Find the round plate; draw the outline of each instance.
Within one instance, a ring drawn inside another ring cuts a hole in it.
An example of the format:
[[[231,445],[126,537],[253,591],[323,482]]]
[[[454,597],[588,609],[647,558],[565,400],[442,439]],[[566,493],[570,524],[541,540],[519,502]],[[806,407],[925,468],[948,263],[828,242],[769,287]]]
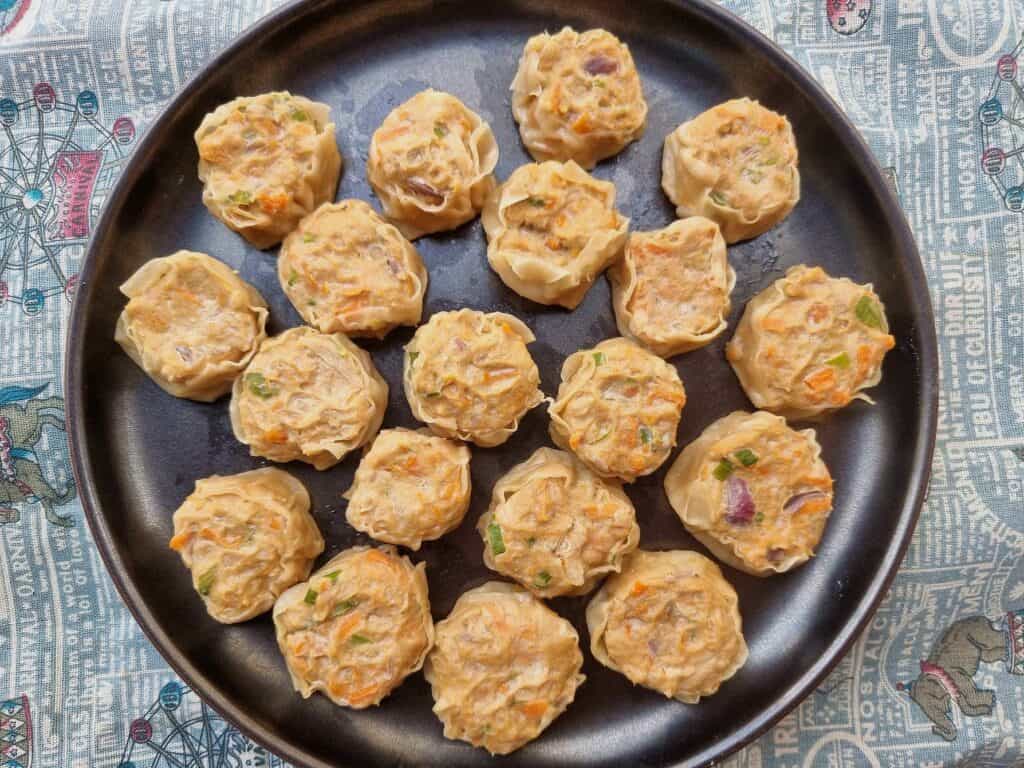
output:
[[[510,766],[690,765],[718,759],[766,730],[811,691],[857,637],[899,566],[925,492],[936,423],[936,347],[928,291],[914,244],[902,214],[863,142],[822,89],[764,37],[709,3],[648,0],[566,4],[509,0],[503,3],[321,0],[290,5],[259,22],[190,83],[149,130],[124,172],[97,227],[85,264],[69,332],[66,391],[75,474],[96,540],[119,591],[152,641],[187,682],[253,738],[297,764],[309,766],[470,766],[490,763],[486,752],[444,739],[423,675],[415,674],[378,708],[356,712],[338,708],[320,695],[305,701],[292,690],[268,617],[226,627],[209,620],[177,555],[168,548],[172,512],[202,476],[237,472],[263,465],[231,436],[226,399],[210,405],[175,399],[158,389],[112,342],[116,318],[125,303],[117,286],[147,260],[183,248],[207,252],[230,264],[268,297],[272,333],[300,323],[277,284],[274,252],[257,252],[208,214],[202,204],[193,133],[206,112],[236,96],[284,88],[330,104],[345,165],[339,196],[372,200],[364,169],[370,136],[390,109],[429,85],[452,92],[491,123],[500,146],[499,179],[527,160],[510,112],[509,87],[525,40],[544,29],[605,27],[630,44],[651,110],[645,137],[596,169],[596,176],[616,182],[620,207],[636,230],[663,227],[674,218],[660,187],[661,141],[680,122],[729,97],[750,96],[790,117],[801,153],[802,201],[784,223],[766,235],[728,250],[738,277],[729,324],[734,328],[746,300],[801,261],[877,286],[898,345],[887,357],[874,406],[857,401],[819,426],[820,441],[836,482],[835,509],[815,560],[792,573],[761,580],[723,568],[738,591],[751,656],[745,667],[716,694],[693,707],[670,701],[601,666],[586,652],[585,681],[572,705],[538,740],[501,762]],[[510,312],[524,319],[538,337],[531,350],[541,369],[543,390],[554,395],[562,360],[576,350],[617,334],[606,281],[599,280],[575,312],[535,305],[514,295],[487,266],[482,226],[478,222],[417,242],[431,277],[425,315],[462,306]],[[537,407],[505,446],[472,452],[472,508],[461,528],[412,556],[426,563],[435,620],[446,616],[459,594],[489,578],[475,526],[498,476],[548,441],[546,408]],[[722,353],[731,331],[706,348],[674,359],[690,395],[677,438],[682,447],[714,420],[737,408],[751,409]],[[358,454],[325,473],[297,463],[287,467],[309,487],[329,555],[366,539],[345,524],[341,494],[350,485]],[[644,548],[702,548],[687,535],[662,492],[663,470],[627,487],[638,511]],[[402,349],[413,331],[405,328],[366,346],[392,389],[384,426],[415,426],[400,386]],[[585,597],[551,602],[588,640],[584,619]]]

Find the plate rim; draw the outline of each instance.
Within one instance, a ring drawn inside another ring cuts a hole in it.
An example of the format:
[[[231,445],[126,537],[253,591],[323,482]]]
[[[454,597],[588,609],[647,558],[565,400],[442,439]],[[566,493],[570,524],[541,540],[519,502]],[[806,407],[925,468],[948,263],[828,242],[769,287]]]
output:
[[[909,276],[908,290],[914,299],[920,347],[915,349],[921,407],[917,427],[926,429],[926,439],[920,442],[909,469],[913,481],[903,501],[900,521],[861,603],[856,606],[823,654],[789,688],[778,693],[773,703],[734,735],[712,743],[681,765],[706,765],[724,758],[759,738],[794,710],[850,652],[883,601],[907,552],[928,491],[937,436],[939,393],[937,332],[929,287],[921,256],[900,201],[862,135],[828,92],[784,49],[733,12],[708,0],[657,0],[663,4],[698,16],[717,29],[730,31],[739,42],[766,57],[817,107],[844,141],[868,183],[868,191],[878,199],[901,251],[911,256],[901,264]],[[333,0],[291,0],[254,22],[199,68],[155,116],[123,168],[92,232],[79,273],[79,283],[70,312],[65,337],[63,383],[70,464],[85,517],[107,573],[137,625],[173,671],[226,721],[256,743],[301,768],[337,768],[263,728],[242,703],[225,695],[180,652],[153,616],[134,583],[125,576],[125,568],[95,488],[84,413],[85,367],[81,332],[88,319],[85,299],[92,286],[100,241],[110,240],[116,211],[123,209],[127,193],[145,170],[158,144],[159,127],[180,110],[202,85],[244,49],[254,45],[277,27],[336,4]],[[356,0],[338,9],[348,14],[383,0]]]

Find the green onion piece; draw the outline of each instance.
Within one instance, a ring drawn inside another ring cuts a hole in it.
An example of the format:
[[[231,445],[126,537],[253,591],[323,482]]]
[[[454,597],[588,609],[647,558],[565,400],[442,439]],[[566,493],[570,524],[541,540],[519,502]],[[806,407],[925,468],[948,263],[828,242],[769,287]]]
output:
[[[595,444],[601,442],[609,437],[612,431],[612,427],[606,425],[603,432],[591,441],[590,440],[591,444]]]
[[[314,605],[316,601],[318,596],[318,592],[310,588],[304,596],[304,602],[309,605]]]
[[[714,190],[709,193],[710,198],[717,204],[724,206],[728,206],[728,201],[726,197],[720,192]]]
[[[441,396],[441,392],[439,391],[433,391],[435,392],[431,392],[424,394],[428,398],[436,398]]]
[[[547,203],[545,199],[536,197],[531,197],[527,199],[528,204],[534,207],[545,207]]]
[[[777,164],[779,161],[779,156],[773,153],[762,159],[761,165],[765,165],[769,166]]]
[[[848,354],[844,351],[831,358],[826,360],[826,364],[841,368],[848,368],[851,362]]]
[[[434,127],[434,133],[438,138],[442,138],[448,134],[448,130],[445,124],[440,122],[435,122]]]
[[[758,460],[758,456],[751,450],[745,448],[735,452],[736,459],[745,467],[753,466]]]
[[[243,190],[238,190],[227,196],[227,201],[232,204],[239,205],[247,205],[253,203],[253,196],[250,192]]]
[[[278,393],[277,389],[269,385],[262,373],[255,372],[246,374],[244,378],[245,383],[253,394],[261,398],[265,399],[269,398]]]
[[[361,645],[368,644],[373,642],[372,640],[360,634],[353,634],[349,640],[350,644],[355,645]]]
[[[653,434],[649,427],[645,426],[641,426],[639,429],[639,434],[641,442],[645,445],[648,445],[652,442]]]
[[[241,105],[236,108],[240,112],[246,112],[247,108],[247,106],[245,105]]]
[[[599,88],[604,88],[606,87],[604,81],[599,78],[598,78],[593,81],[594,85]]]
[[[757,512],[754,517],[755,524],[756,523],[761,523],[764,521],[764,517],[765,517],[763,512]]]
[[[316,305],[316,301],[313,299],[309,299],[307,302],[308,306],[314,306]]]
[[[212,568],[198,577],[196,588],[199,594],[203,596],[208,596],[210,592],[216,577],[216,568]]]
[[[605,361],[605,355],[601,352],[594,352],[593,356],[596,365],[602,365]]]
[[[331,618],[345,615],[349,613],[357,607],[359,603],[355,598],[350,598],[336,604],[332,609],[330,614]]]
[[[770,142],[770,136],[758,136],[758,144],[763,146],[767,146]]]
[[[316,235],[310,233],[306,233],[303,237],[303,243],[311,243],[317,240]]]
[[[544,571],[540,571],[536,576],[534,582],[535,586],[543,588],[547,586],[550,582],[552,577],[548,572]]]
[[[327,578],[333,582],[336,581],[340,573],[341,572],[336,570],[329,573],[323,575],[323,578]]]
[[[855,312],[856,316],[861,322],[870,327],[880,329],[882,326],[882,317],[880,309],[870,296],[865,295],[860,298],[855,307]]]
[[[731,475],[734,470],[734,466],[728,459],[722,458],[713,471],[713,476],[720,481],[724,481]]]
[[[294,286],[298,279],[298,274],[293,268],[290,272],[287,283],[289,287]]]
[[[417,351],[408,351],[408,357],[410,365],[414,363],[417,358],[418,358],[420,353]]]
[[[307,121],[309,119],[309,115],[305,111],[301,109],[294,109],[290,115],[292,119],[301,122]]]
[[[494,555],[499,555],[505,552],[506,548],[503,539],[501,528],[497,523],[492,522],[487,525],[487,532],[491,549]]]

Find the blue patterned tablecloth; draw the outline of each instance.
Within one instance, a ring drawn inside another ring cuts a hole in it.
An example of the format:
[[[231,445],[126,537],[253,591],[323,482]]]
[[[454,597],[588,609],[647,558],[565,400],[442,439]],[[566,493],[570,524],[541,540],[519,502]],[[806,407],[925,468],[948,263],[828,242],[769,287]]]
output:
[[[1024,483],[1024,98],[1020,0],[729,0],[724,4],[784,47],[823,84],[855,122],[894,182],[919,244],[937,316],[941,366],[940,424],[929,498],[902,570],[867,631],[826,682],[764,738],[727,762],[737,768],[807,766],[854,767],[1024,766]],[[277,3],[263,0],[0,0],[0,768],[191,768],[283,766],[283,762],[242,737],[178,680],[142,634],[116,594],[87,530],[70,476],[63,422],[61,375],[63,337],[87,238],[125,160],[160,108],[211,55]]]

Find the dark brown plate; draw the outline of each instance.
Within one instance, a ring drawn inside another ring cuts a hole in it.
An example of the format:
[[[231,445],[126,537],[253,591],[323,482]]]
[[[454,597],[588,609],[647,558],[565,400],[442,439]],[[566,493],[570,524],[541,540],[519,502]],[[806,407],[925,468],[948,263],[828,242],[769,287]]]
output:
[[[645,138],[597,169],[596,176],[616,181],[621,208],[638,230],[665,226],[674,216],[659,187],[662,139],[676,124],[729,97],[750,96],[790,116],[800,147],[803,199],[785,223],[761,238],[729,249],[738,278],[730,324],[734,327],[745,302],[796,262],[818,263],[834,274],[873,282],[886,305],[898,346],[887,356],[875,407],[858,402],[827,420],[818,432],[836,481],[836,508],[816,559],[791,574],[762,581],[724,568],[738,592],[751,654],[748,663],[719,693],[693,707],[666,700],[588,659],[577,699],[540,739],[501,762],[510,766],[652,766],[697,764],[720,758],[763,732],[808,694],[856,639],[898,568],[925,492],[936,424],[936,349],[929,295],[913,240],[898,206],[862,140],[821,88],[770,42],[710,2],[654,0],[561,4],[512,0],[499,3],[321,0],[293,4],[260,21],[189,84],[148,131],[110,198],[86,259],[69,332],[66,390],[75,472],[96,541],[117,586],[146,633],[175,669],[219,711],[264,745],[297,764],[311,766],[469,766],[490,763],[486,752],[443,739],[427,685],[417,673],[376,709],[352,713],[320,697],[303,700],[292,690],[267,617],[227,628],[208,619],[176,554],[167,548],[173,511],[199,477],[261,466],[230,434],[226,399],[210,406],[174,399],[157,388],[113,343],[114,322],[124,303],[117,286],[146,260],[182,248],[208,252],[240,270],[270,301],[273,333],[300,322],[277,285],[274,252],[257,252],[211,217],[202,206],[192,134],[204,114],[231,97],[285,88],[331,104],[346,165],[339,196],[372,199],[364,176],[370,134],[390,109],[426,86],[452,91],[491,123],[501,147],[500,179],[527,160],[510,113],[508,89],[525,39],[544,29],[606,27],[630,44],[651,106]],[[527,321],[539,338],[532,348],[547,394],[555,393],[561,362],[572,351],[616,334],[607,284],[601,279],[574,313],[534,305],[509,292],[488,268],[479,221],[418,243],[431,274],[426,313],[463,306],[512,312]],[[461,528],[413,556],[426,562],[435,619],[445,617],[459,593],[488,579],[474,525],[498,475],[548,441],[546,409],[538,407],[504,447],[473,451],[473,506]],[[713,420],[738,408],[751,408],[722,354],[730,332],[709,347],[675,359],[690,396],[678,437],[683,446]],[[345,524],[341,497],[359,459],[356,455],[323,474],[303,465],[288,466],[309,487],[328,546],[324,558],[364,539]],[[661,490],[664,469],[628,488],[638,510],[644,548],[702,548],[685,533]],[[385,426],[414,425],[401,388],[401,349],[412,333],[407,328],[367,347],[392,388]],[[583,598],[553,601],[586,641]]]

